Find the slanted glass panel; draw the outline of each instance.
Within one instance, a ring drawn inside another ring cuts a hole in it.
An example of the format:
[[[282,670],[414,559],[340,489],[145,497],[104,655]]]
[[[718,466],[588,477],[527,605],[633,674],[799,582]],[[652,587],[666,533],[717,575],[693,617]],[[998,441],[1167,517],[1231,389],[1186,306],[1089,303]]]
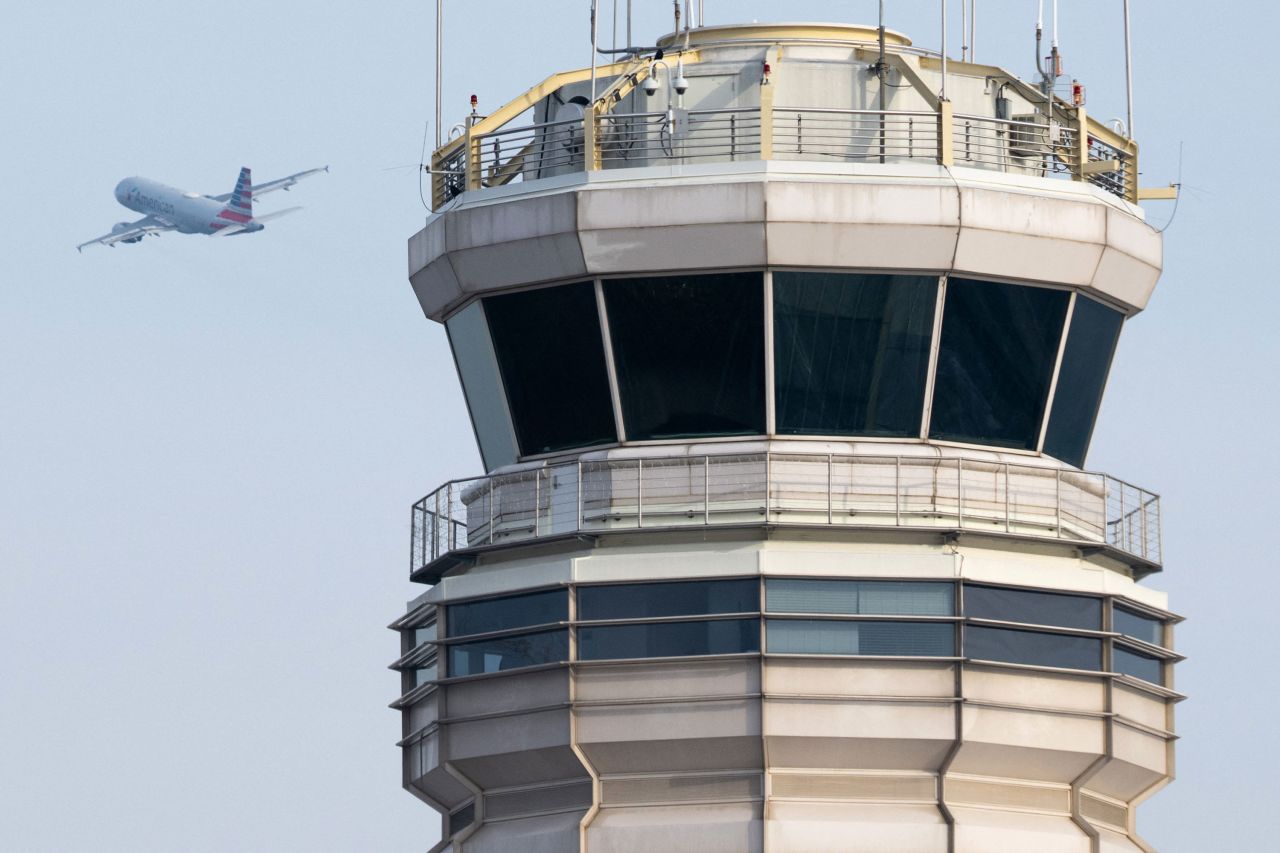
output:
[[[416,667],[413,671],[413,684],[415,688],[429,682],[435,682],[438,678],[438,669],[437,658],[433,657]]]
[[[775,272],[773,276],[773,302],[777,432],[786,434],[919,436],[937,287],[937,276]]]
[[[485,298],[485,310],[522,454],[528,455],[613,442],[617,439],[594,285],[586,282]]]
[[[770,612],[887,615],[950,616],[954,614],[954,586],[949,583],[770,578],[766,582],[767,606]]]
[[[759,652],[759,621],[755,619],[726,620],[604,626],[586,626],[578,628],[578,655],[583,660],[650,658]]]
[[[566,661],[568,657],[568,633],[566,629],[507,636],[454,645],[449,647],[449,677],[456,677],[496,672],[536,665]]]
[[[562,588],[521,595],[449,605],[447,609],[447,636],[453,637],[494,632],[522,627],[559,622],[568,619],[568,591]]]
[[[949,657],[955,654],[955,627],[950,623],[811,620],[792,620],[770,619],[766,623],[768,653],[809,654]]]
[[[1047,454],[1077,467],[1083,466],[1124,317],[1120,312],[1081,295],[1076,300],[1050,415],[1044,450]]]
[[[473,801],[449,814],[447,820],[447,826],[446,835],[451,837],[472,824],[475,820],[475,802]]]
[[[628,584],[579,587],[577,592],[578,618],[584,620],[629,619],[759,612],[759,581],[755,578],[726,580]]]
[[[476,301],[445,322],[448,336],[483,461],[487,471],[514,463],[518,457],[514,434],[502,389],[498,366],[481,303]]]
[[[1102,600],[1097,598],[999,587],[982,586],[966,584],[964,588],[964,613],[966,617],[1091,630],[1102,630]]]
[[[711,435],[757,435],[765,433],[763,293],[762,272],[627,279],[605,282],[604,289],[626,433],[629,440],[669,439]]]
[[[929,434],[931,438],[1032,450],[1036,448],[1069,298],[1068,292],[1042,288],[950,278],[947,286]]]
[[[1163,672],[1163,666],[1161,660],[1139,652],[1128,649],[1117,644],[1113,648],[1113,671],[1147,681],[1159,685],[1164,685]]]
[[[1164,646],[1164,624],[1163,620],[1139,614],[1117,606],[1113,610],[1113,630],[1117,632],[1157,646]]]
[[[1101,670],[1102,644],[1100,639],[1049,633],[969,625],[965,629],[965,655],[972,659],[1086,670]]]
[[[437,623],[433,621],[429,625],[416,628],[413,632],[413,644],[415,648],[420,646],[428,642],[434,642],[437,638]]]

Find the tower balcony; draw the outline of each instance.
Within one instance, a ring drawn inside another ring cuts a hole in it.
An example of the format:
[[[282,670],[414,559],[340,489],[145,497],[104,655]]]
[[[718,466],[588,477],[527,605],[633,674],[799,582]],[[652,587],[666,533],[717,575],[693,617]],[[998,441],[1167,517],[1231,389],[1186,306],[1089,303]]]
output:
[[[588,454],[572,461],[545,463],[505,473],[451,481],[412,505],[411,578],[436,584],[445,572],[481,553],[516,545],[643,532],[736,529],[811,528],[832,533],[911,531],[1056,542],[1109,555],[1138,579],[1161,568],[1161,525],[1159,496],[1103,473],[1001,460],[998,455],[899,455],[739,448],[736,452],[630,456]]]
[[[668,58],[634,57],[613,64],[555,74],[486,116],[474,111],[432,157],[433,209],[439,211],[464,194],[572,175],[651,167],[751,161],[803,161],[841,165],[932,164],[1039,178],[1059,178],[1091,184],[1129,203],[1139,201],[1137,143],[1110,126],[1088,117],[1084,105],[1048,95],[1001,68],[969,62],[944,62],[938,54],[913,47],[907,36],[887,30],[883,55],[875,28],[843,25],[784,24],[705,27],[659,42]]]

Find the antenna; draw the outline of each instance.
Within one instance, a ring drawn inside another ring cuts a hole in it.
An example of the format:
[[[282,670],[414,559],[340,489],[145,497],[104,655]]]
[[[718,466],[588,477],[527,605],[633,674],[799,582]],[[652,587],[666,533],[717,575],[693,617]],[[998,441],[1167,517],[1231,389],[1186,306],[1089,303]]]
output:
[[[442,41],[443,19],[443,0],[436,0],[435,81],[435,120],[436,146],[437,150],[442,144],[441,130],[442,122]]]
[[[1129,138],[1133,139],[1135,135],[1134,128],[1134,108],[1131,41],[1130,36],[1130,0],[1123,1],[1124,24],[1125,60],[1127,112],[1127,133]]]

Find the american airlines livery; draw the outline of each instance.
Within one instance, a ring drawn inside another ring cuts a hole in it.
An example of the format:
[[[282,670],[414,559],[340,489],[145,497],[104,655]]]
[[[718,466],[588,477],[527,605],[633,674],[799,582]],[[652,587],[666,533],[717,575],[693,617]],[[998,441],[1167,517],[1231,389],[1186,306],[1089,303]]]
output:
[[[145,216],[137,221],[117,223],[109,233],[77,246],[78,251],[91,244],[111,246],[119,242],[136,243],[147,235],[171,231],[187,234],[221,236],[262,231],[264,223],[298,209],[294,207],[255,217],[252,209],[254,197],[278,190],[288,190],[302,179],[330,169],[326,166],[257,185],[252,184],[250,167],[242,168],[232,193],[213,196],[183,191],[139,176],[123,179],[115,188],[115,198],[126,207]]]

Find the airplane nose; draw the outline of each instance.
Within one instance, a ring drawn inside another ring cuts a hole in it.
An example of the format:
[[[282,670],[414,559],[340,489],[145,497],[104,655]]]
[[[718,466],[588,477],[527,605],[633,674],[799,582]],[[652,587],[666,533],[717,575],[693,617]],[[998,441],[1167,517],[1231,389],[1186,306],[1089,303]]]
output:
[[[129,189],[128,184],[128,178],[118,183],[115,189],[114,194],[117,201],[123,203],[127,194]]]

